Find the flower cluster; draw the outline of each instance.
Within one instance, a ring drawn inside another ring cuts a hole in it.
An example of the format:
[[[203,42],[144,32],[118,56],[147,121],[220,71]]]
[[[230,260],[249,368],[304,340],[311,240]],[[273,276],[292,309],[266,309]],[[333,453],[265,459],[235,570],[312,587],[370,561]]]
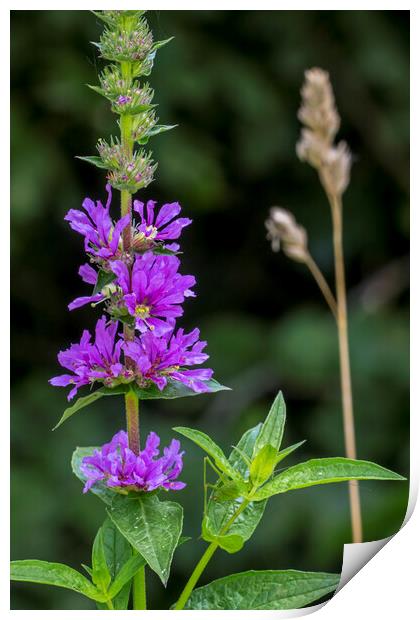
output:
[[[209,358],[203,351],[207,343],[199,340],[199,330],[195,329],[186,334],[181,327],[175,332],[173,324],[163,335],[159,336],[150,330],[126,343],[120,335],[116,339],[117,322],[107,322],[104,315],[96,324],[94,343],[89,331],[85,330],[79,343],[73,344],[66,350],[58,354],[59,364],[70,372],[50,379],[50,383],[55,386],[72,387],[67,400],[72,399],[81,387],[98,383],[110,388],[123,384],[134,382],[140,387],[146,388],[153,383],[162,391],[170,379],[180,382],[195,392],[204,392],[209,391],[207,383],[212,377],[213,371],[207,368],[193,369],[189,367],[201,364]]]
[[[159,449],[160,439],[153,431],[148,435],[144,449],[137,455],[129,448],[127,435],[126,431],[119,431],[112,439],[99,450],[95,450],[92,456],[85,457],[82,462],[81,471],[86,479],[84,493],[90,490],[92,486],[101,481],[105,481],[106,486],[123,493],[134,491],[152,492],[158,489],[171,490],[180,490],[185,487],[185,483],[176,480],[182,470],[183,464],[179,441],[173,439],[169,446],[164,448],[163,456],[159,457]]]
[[[133,206],[137,219],[130,222],[129,215],[113,221],[110,214],[112,195],[110,185],[107,185],[108,198],[106,204],[86,198],[83,203],[83,211],[71,209],[65,217],[72,229],[83,236],[85,249],[89,262],[79,267],[79,274],[84,281],[95,288],[92,294],[76,298],[68,306],[73,310],[89,303],[93,305],[103,303],[109,318],[104,315],[97,321],[94,340],[88,330],[84,331],[80,342],[59,353],[58,361],[67,372],[50,380],[53,385],[71,388],[68,399],[72,399],[80,387],[98,384],[109,388],[133,382],[142,389],[154,384],[160,391],[166,387],[169,380],[181,383],[196,392],[209,391],[207,383],[212,378],[212,370],[205,368],[190,368],[203,363],[208,357],[203,351],[207,343],[199,340],[199,329],[187,333],[175,327],[176,320],[183,315],[183,303],[187,297],[194,297],[195,278],[191,275],[182,275],[179,271],[181,260],[173,253],[180,249],[178,243],[171,243],[179,238],[183,229],[191,223],[190,218],[178,217],[182,209],[177,202],[164,204],[159,210],[152,199],[145,203],[135,200]],[[118,329],[119,320],[134,330],[133,338],[126,341]],[[124,251],[123,236],[126,228],[130,228],[131,252]],[[105,274],[108,282],[101,287],[97,285]]]
[[[190,218],[177,218],[181,210],[178,202],[164,204],[156,213],[156,202],[151,200],[147,201],[146,210],[144,203],[134,200],[134,210],[139,216],[140,222],[130,222],[130,217],[127,215],[115,221],[111,218],[110,211],[112,196],[112,187],[108,184],[106,188],[108,196],[105,208],[100,200],[95,202],[89,198],[85,199],[82,204],[84,211],[73,209],[69,210],[64,219],[69,222],[70,227],[84,237],[84,247],[90,261],[103,270],[112,271],[111,265],[113,260],[130,260],[123,252],[122,234],[125,228],[131,225],[134,248],[136,252],[142,252],[159,247],[170,250],[174,250],[174,245],[168,246],[166,241],[177,240],[180,236],[183,228],[191,223]],[[86,270],[81,276],[87,283],[95,284],[96,278],[93,282],[91,272],[86,280]],[[180,248],[176,244],[175,251]]]

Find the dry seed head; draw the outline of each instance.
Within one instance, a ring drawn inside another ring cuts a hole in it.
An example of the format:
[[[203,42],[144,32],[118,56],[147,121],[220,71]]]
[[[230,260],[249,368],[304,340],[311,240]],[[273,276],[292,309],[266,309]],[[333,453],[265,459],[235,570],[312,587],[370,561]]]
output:
[[[329,149],[323,166],[320,172],[322,182],[326,190],[329,194],[341,196],[348,186],[350,179],[350,171],[352,159],[350,151],[346,142],[342,141],[336,146]]]
[[[298,112],[298,117],[300,121],[327,143],[332,144],[340,126],[340,118],[336,109],[334,96],[328,72],[318,68],[313,68],[305,72],[305,81],[301,91],[302,99],[302,105]]]
[[[328,158],[328,152],[331,147],[317,134],[311,130],[303,128],[301,132],[301,136],[296,147],[296,152],[299,159],[304,162],[308,163],[316,169],[320,169],[324,163]]]
[[[308,256],[307,245],[307,234],[305,229],[297,223],[293,215],[288,211],[279,207],[272,207],[270,210],[270,216],[265,223],[268,232],[267,239],[271,241],[273,251],[278,252],[281,246],[286,256],[298,262],[305,262]]]

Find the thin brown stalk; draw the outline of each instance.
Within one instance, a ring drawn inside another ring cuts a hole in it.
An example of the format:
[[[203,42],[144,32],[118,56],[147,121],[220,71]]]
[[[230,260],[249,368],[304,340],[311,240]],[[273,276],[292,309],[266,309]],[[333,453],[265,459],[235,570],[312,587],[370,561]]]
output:
[[[305,263],[313,276],[319,287],[336,321],[338,320],[337,313],[337,304],[334,296],[326,280],[318,266],[312,256],[308,252],[306,258]]]
[[[337,323],[339,347],[343,419],[346,457],[356,460],[356,445],[351,378],[348,335],[347,303],[343,249],[342,196],[328,194],[332,214],[336,288],[337,304]],[[359,487],[357,481],[349,481],[349,488],[352,531],[354,544],[362,542],[362,522]]]

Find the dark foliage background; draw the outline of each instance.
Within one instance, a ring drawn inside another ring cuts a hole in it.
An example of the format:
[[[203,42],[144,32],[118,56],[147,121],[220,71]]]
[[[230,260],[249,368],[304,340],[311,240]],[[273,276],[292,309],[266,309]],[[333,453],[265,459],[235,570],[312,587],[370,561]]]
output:
[[[176,40],[160,52],[152,78],[162,123],[179,123],[178,129],[152,140],[159,166],[156,182],[144,192],[144,197],[167,201],[179,200],[195,224],[183,235],[184,272],[197,274],[199,298],[187,304],[184,326],[201,326],[218,379],[234,388],[231,393],[143,405],[143,437],[152,427],[168,439],[174,424],[202,427],[227,449],[245,429],[262,419],[279,387],[283,389],[288,405],[287,444],[307,438],[299,458],[343,454],[336,335],[332,321],[315,284],[304,268],[273,252],[265,239],[264,222],[269,205],[286,205],[309,230],[311,249],[330,282],[333,278],[329,211],[314,172],[296,159],[294,148],[300,130],[296,117],[304,68],[318,65],[330,70],[343,123],[340,136],[348,141],[355,155],[351,186],[345,196],[345,245],[350,296],[350,327],[359,455],[408,474],[408,164],[409,116],[408,11],[153,12],[148,15],[157,40],[174,34]],[[70,456],[75,446],[101,444],[125,424],[121,404],[115,399],[92,406],[53,434],[50,430],[65,407],[65,392],[48,386],[47,379],[57,373],[56,352],[78,339],[83,327],[93,327],[97,315],[90,308],[69,314],[65,305],[84,290],[76,271],[83,258],[81,239],[62,221],[67,209],[78,207],[84,196],[104,197],[104,179],[100,172],[73,158],[77,154],[92,154],[97,138],[115,132],[115,120],[104,101],[83,85],[95,82],[98,69],[95,50],[88,42],[98,38],[101,27],[88,11],[13,11],[12,16],[12,389],[12,557],[63,561],[75,567],[89,560],[90,544],[104,514],[101,502],[92,496],[84,497],[69,468]],[[206,580],[251,567],[340,571],[343,545],[350,537],[346,485],[331,485],[273,499],[253,540],[236,556],[218,553],[204,576]],[[406,514],[407,484],[363,483],[361,488],[366,539],[379,539],[396,531]],[[67,591],[21,584],[13,586],[12,609],[90,609],[90,603]],[[198,537],[201,514],[201,453],[185,442],[187,489],[176,496],[186,509],[185,534]],[[153,575],[149,579],[151,605],[161,609],[173,602],[204,546],[192,541],[176,555],[170,587],[164,593]]]

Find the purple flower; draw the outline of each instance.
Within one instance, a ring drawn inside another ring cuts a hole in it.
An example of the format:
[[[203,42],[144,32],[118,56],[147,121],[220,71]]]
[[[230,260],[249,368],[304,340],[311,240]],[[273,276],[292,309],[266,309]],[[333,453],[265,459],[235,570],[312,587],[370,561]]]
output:
[[[101,292],[94,295],[89,296],[85,296],[79,297],[72,301],[68,306],[69,310],[73,310],[77,308],[81,307],[89,303],[98,303],[104,300],[105,298],[104,294]],[[90,265],[86,263],[80,267],[78,272],[84,282],[95,286],[97,281],[97,273]]]
[[[119,256],[121,252],[120,244],[122,232],[126,226],[130,224],[130,217],[127,215],[120,219],[114,224],[109,214],[112,197],[111,185],[107,184],[106,189],[108,193],[108,198],[105,208],[99,200],[95,204],[90,198],[86,198],[83,202],[83,207],[86,212],[73,209],[69,210],[64,219],[70,223],[70,227],[77,232],[83,235],[85,239],[85,251],[90,255],[100,262],[106,261]]]
[[[59,352],[58,359],[60,365],[69,370],[72,374],[64,374],[50,379],[51,385],[64,387],[70,385],[74,386],[68,395],[68,400],[72,399],[80,387],[99,381],[109,387],[131,377],[132,373],[125,369],[120,360],[123,341],[119,339],[115,343],[115,336],[119,324],[111,322],[107,327],[105,316],[97,321],[95,332],[95,342],[91,343],[91,335],[88,330],[84,330],[80,343],[71,345],[69,349]]]
[[[115,283],[121,288],[123,301],[129,314],[135,318],[135,326],[142,333],[149,329],[160,335],[170,330],[173,325],[173,319],[182,315],[183,311],[181,305],[186,297],[195,295],[190,289],[195,283],[195,278],[189,275],[185,276],[178,273],[180,261],[176,256],[158,256],[149,251],[135,258],[131,274],[126,264],[121,261],[115,261],[110,265],[117,277]]]
[[[186,334],[182,328],[175,333],[169,332],[160,337],[149,331],[132,341],[125,342],[122,347],[127,356],[135,362],[137,376],[147,380],[151,380],[162,391],[167,384],[168,377],[182,383],[197,393],[210,391],[206,382],[210,380],[213,374],[212,370],[207,368],[197,369],[189,369],[185,367],[201,364],[208,359],[208,355],[202,352],[207,343],[199,340],[199,331],[197,328]]]
[[[131,102],[132,98],[129,96],[120,95],[117,100],[116,103],[121,106]]]
[[[112,439],[100,449],[94,451],[93,455],[82,459],[81,470],[87,479],[83,492],[86,493],[96,482],[105,481],[107,486],[116,489],[124,489],[123,492],[134,491],[150,492],[160,488],[167,490],[179,490],[185,487],[185,483],[176,480],[182,471],[183,463],[182,459],[184,452],[180,452],[180,442],[173,439],[168,447],[163,449],[163,456],[159,457],[159,450],[160,438],[153,431],[148,435],[144,449],[137,455],[129,448],[127,433],[120,430]]]
[[[161,241],[174,240],[179,238],[184,227],[190,225],[192,220],[185,218],[174,219],[181,212],[181,207],[178,202],[164,204],[155,217],[155,211],[156,201],[150,200],[147,202],[145,215],[145,207],[144,203],[134,199],[133,208],[140,215],[141,223],[136,226],[134,233],[133,240],[135,247],[142,247],[151,241]]]

